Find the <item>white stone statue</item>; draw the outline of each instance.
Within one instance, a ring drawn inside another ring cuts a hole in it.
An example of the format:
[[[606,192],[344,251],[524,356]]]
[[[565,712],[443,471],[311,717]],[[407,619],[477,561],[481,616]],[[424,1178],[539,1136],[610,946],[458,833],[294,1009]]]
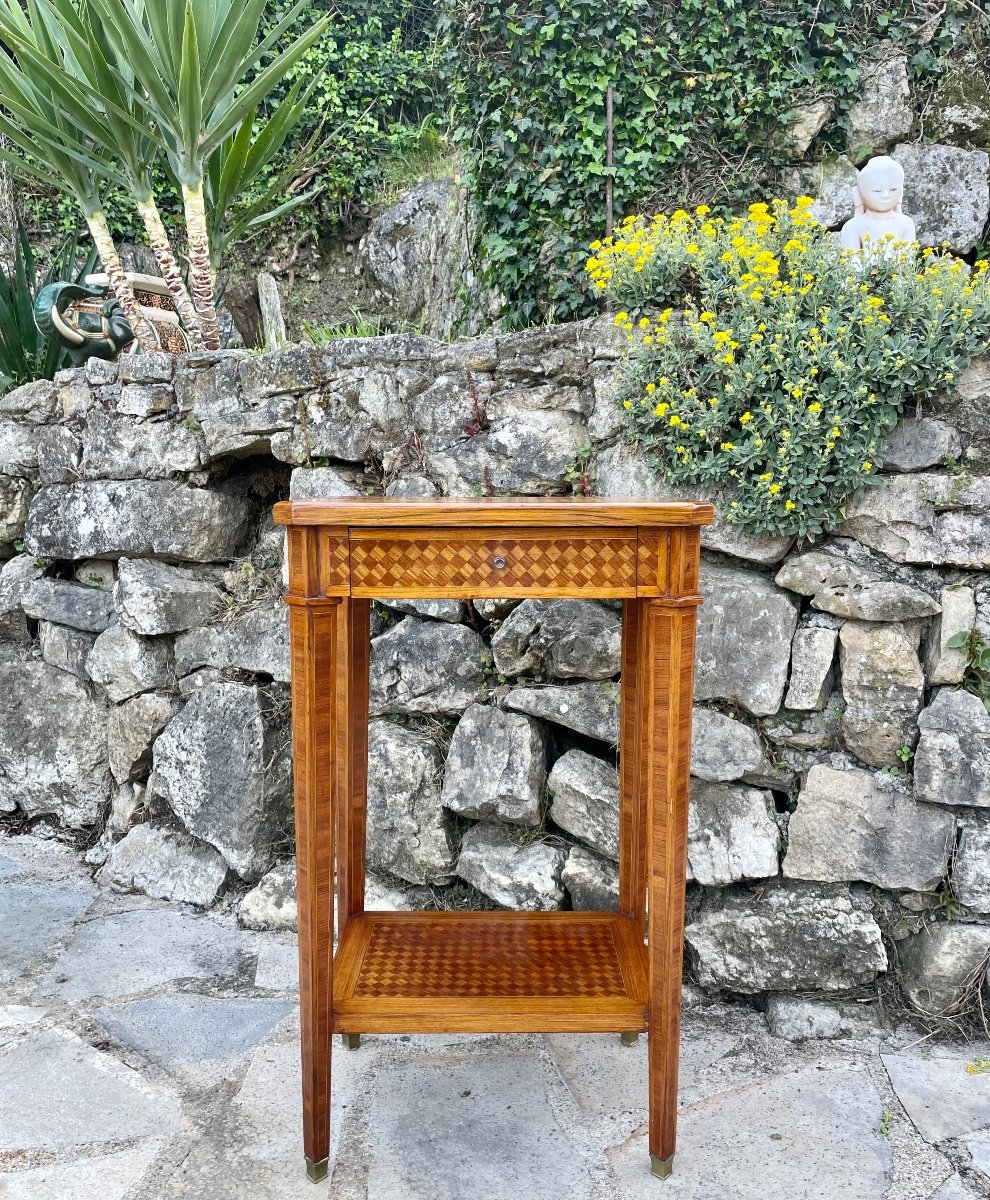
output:
[[[839,238],[840,246],[861,251],[885,252],[879,244],[888,239],[887,250],[893,241],[910,244],[916,240],[915,224],[911,218],[903,214],[901,207],[903,194],[904,172],[900,164],[888,156],[878,156],[869,160],[859,172],[857,184],[854,188],[855,215],[842,226]]]

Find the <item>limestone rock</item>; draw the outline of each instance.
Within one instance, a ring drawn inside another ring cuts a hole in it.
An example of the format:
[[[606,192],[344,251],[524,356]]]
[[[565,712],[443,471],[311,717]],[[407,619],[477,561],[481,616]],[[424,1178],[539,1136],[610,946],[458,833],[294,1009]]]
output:
[[[913,117],[907,71],[907,54],[899,53],[889,42],[880,47],[880,53],[872,59],[863,60],[860,64],[860,95],[849,111],[849,123],[848,145],[851,151],[856,152],[865,149],[878,153],[894,142],[910,133]]]
[[[94,480],[164,479],[199,470],[205,461],[202,433],[191,429],[186,424],[169,421],[137,422],[127,416],[112,416],[94,408],[87,416],[79,474],[83,479]]]
[[[44,620],[38,624],[38,642],[42,658],[46,663],[72,674],[83,680],[90,678],[86,665],[88,657],[96,640],[97,635]]]
[[[706,886],[722,886],[741,880],[776,876],[779,868],[780,832],[775,817],[773,801],[769,792],[746,787],[693,781],[690,798],[688,830],[688,878]]]
[[[767,1021],[771,1034],[775,1037],[793,1041],[816,1039],[862,1039],[876,1036],[884,1031],[884,1023],[876,1004],[853,1001],[830,1000],[784,995],[772,995],[767,998]]]
[[[117,581],[114,586],[113,599],[121,624],[135,633],[145,635],[160,635],[182,631],[204,623],[214,615],[218,607],[219,599],[216,583],[211,579],[184,569],[151,560],[124,558],[119,560]]]
[[[205,562],[232,559],[246,530],[249,514],[247,502],[235,496],[172,482],[138,480],[130,481],[92,481],[43,487],[32,500],[24,542],[29,553],[53,558],[118,557],[122,555]]]
[[[924,589],[896,580],[891,570],[852,543],[845,547],[835,544],[826,549],[807,551],[788,560],[775,577],[778,585],[812,598],[812,607],[841,617],[870,621],[898,621],[929,616],[939,612],[939,605]]]
[[[107,754],[107,708],[93,698],[80,680],[44,663],[0,660],[0,808],[8,811],[17,803],[29,817],[51,814],[71,829],[94,825],[110,798],[110,775]]]
[[[0,420],[0,476],[16,476],[28,478],[38,470],[38,431],[31,426]]]
[[[900,472],[915,472],[943,465],[947,462],[959,458],[962,452],[962,444],[958,431],[946,422],[933,418],[921,416],[903,418],[891,433],[885,437],[880,455],[884,470]]]
[[[794,172],[790,180],[790,189],[793,195],[806,194],[811,196],[814,202],[810,210],[812,217],[821,224],[835,230],[854,215],[854,205],[853,190],[857,183],[858,173],[852,161],[844,156],[836,156]]]
[[[228,865],[213,847],[186,834],[172,830],[155,828],[148,824],[135,825],[111,850],[106,863],[96,875],[101,882],[125,890],[139,891],[155,898],[206,907],[212,904],[226,877]]]
[[[539,687],[517,687],[510,691],[504,699],[505,707],[546,720],[616,746],[619,736],[619,686],[611,682]]]
[[[829,97],[817,97],[795,107],[790,115],[787,132],[788,140],[792,155],[798,159],[803,158],[808,151],[814,139],[832,115],[834,108],[834,100]]]
[[[962,683],[966,666],[966,651],[964,647],[950,648],[948,644],[951,639],[976,627],[977,619],[974,590],[964,585],[956,585],[943,588],[940,594],[941,615],[932,623],[927,642],[925,656],[925,670],[929,685],[948,684]]]
[[[990,823],[972,824],[967,821],[961,830],[952,869],[952,891],[959,901],[975,912],[990,914]]]
[[[420,616],[436,620],[443,620],[456,625],[463,621],[466,615],[465,602],[458,600],[437,598],[431,599],[391,599],[381,601],[385,606],[406,615]]]
[[[117,414],[144,419],[169,412],[175,402],[174,393],[172,387],[162,384],[132,383],[123,385],[116,409]]]
[[[58,386],[45,378],[16,387],[0,398],[0,417],[7,417],[35,425],[45,424],[55,419],[57,412]]]
[[[527,845],[519,845],[506,828],[479,822],[465,832],[456,868],[457,875],[505,908],[524,910],[550,910],[560,908],[564,900],[561,877],[566,857],[565,850],[545,842],[533,842]]]
[[[832,690],[834,674],[833,668],[837,635],[836,629],[805,627],[796,630],[792,644],[791,669],[785,703],[785,708],[807,711],[819,711],[825,707]]]
[[[171,383],[175,370],[176,360],[174,356],[164,352],[151,352],[138,355],[125,355],[118,361],[119,379],[123,385],[147,385]]]
[[[180,371],[175,380],[176,398],[185,420],[201,428],[201,456],[206,464],[220,457],[273,453],[276,441],[287,436],[297,416],[295,399],[291,396],[271,395],[257,384],[260,376],[267,383],[273,373],[270,365],[273,358],[285,364],[290,373],[294,362],[292,352],[279,355],[252,355],[247,361],[239,354],[224,354],[205,367],[192,371]],[[308,387],[316,387],[310,366]]]
[[[244,896],[238,906],[237,913],[239,923],[247,928],[257,930],[295,931],[297,923],[296,882],[296,862],[293,858],[274,867],[266,873],[254,888]]]
[[[503,675],[518,675],[533,670],[554,678],[582,677],[588,679],[604,679],[618,674],[621,663],[621,623],[617,613],[601,604],[577,599],[526,599],[511,612],[492,638],[492,651],[496,667]]]
[[[526,825],[539,824],[541,804],[546,785],[546,750],[544,733],[539,723],[525,716],[474,703],[463,714],[453,734],[445,766],[442,799],[444,807],[473,819],[495,819]]]
[[[922,706],[925,681],[918,659],[918,633],[900,624],[878,625],[847,621],[840,631],[840,656],[843,692],[846,704],[842,722],[843,737],[848,748],[864,762],[877,767],[895,764],[897,749],[914,744],[916,722]]]
[[[942,922],[927,925],[898,944],[901,980],[907,998],[918,1011],[930,1015],[951,1015],[964,1009],[973,998],[966,994],[990,955],[990,926],[965,924],[958,922]]]
[[[932,803],[990,808],[990,715],[979,698],[967,692],[943,689],[936,694],[929,706],[922,711],[918,719],[921,734],[914,760],[915,795],[918,799]]]
[[[953,389],[942,394],[934,400],[935,410],[955,427],[961,434],[964,446],[964,460],[970,470],[982,473],[990,472],[990,432],[986,420],[987,403],[990,398],[990,358],[985,355],[976,358],[960,372]]]
[[[98,636],[86,661],[86,670],[93,681],[104,686],[111,699],[120,702],[139,693],[166,686],[172,681],[174,674],[171,654],[168,645],[156,640],[139,637],[120,625],[113,625]]]
[[[926,130],[933,141],[972,148],[990,149],[990,88],[985,73],[978,64],[960,62],[951,66],[940,79],[926,117]]]
[[[561,883],[570,899],[572,909],[590,911],[613,911],[619,908],[619,887],[618,870],[614,863],[599,857],[578,844],[570,848],[561,876]]]
[[[257,275],[258,297],[264,346],[269,349],[279,349],[287,343],[286,328],[278,282],[270,273],[262,271]]]
[[[901,164],[905,173],[903,209],[915,221],[919,243],[924,246],[940,246],[945,241],[956,254],[967,254],[977,245],[990,214],[989,158],[984,150],[968,150],[946,145],[930,144],[901,144],[894,149],[892,157]]]
[[[764,751],[757,733],[749,726],[722,713],[696,706],[693,710],[693,726],[691,756],[691,775],[708,782],[727,782],[758,774],[765,770],[767,764]]]
[[[440,749],[435,739],[421,732],[383,720],[374,720],[369,723],[368,778],[367,861],[372,870],[390,873],[415,884],[447,882],[453,870],[455,857],[450,814],[441,805],[442,763]]]
[[[481,638],[474,630],[411,617],[407,618],[372,641],[370,672],[370,711],[373,716],[388,714],[437,714],[458,715],[470,705],[482,699],[486,691],[483,669],[487,651]]]
[[[977,569],[990,569],[990,478],[976,477],[961,483],[945,475],[916,474],[883,477],[877,485],[866,490],[862,496],[848,505],[840,532],[856,539],[896,562],[944,564]]]
[[[617,771],[607,763],[579,749],[571,749],[558,759],[549,774],[548,785],[553,798],[549,814],[556,824],[608,858],[619,860],[619,777]]]
[[[234,668],[268,676],[277,681],[290,682],[290,658],[287,610],[281,601],[275,601],[276,606],[261,605],[233,615],[211,626],[193,629],[179,635],[175,643],[176,672],[185,675],[202,666],[220,669]]]
[[[0,637],[21,642],[30,640],[22,605],[23,596],[29,585],[42,575],[43,569],[36,561],[34,555],[18,554],[0,565]]]
[[[147,692],[126,701],[112,709],[108,729],[109,758],[111,771],[118,785],[138,778],[150,767],[152,743],[182,706],[176,698],[152,692]]]
[[[107,629],[113,618],[113,606],[110,596],[100,589],[83,586],[66,580],[53,578],[37,578],[27,584],[23,590],[21,605],[28,616],[85,631],[99,633]]]
[[[955,823],[952,815],[915,801],[882,778],[860,770],[838,771],[824,765],[812,766],[788,824],[789,845],[783,866],[784,877],[828,882],[865,881],[886,889],[930,890],[937,887],[946,871],[955,836]]]
[[[644,452],[639,448],[620,442],[612,446],[602,448],[594,456],[591,463],[592,489],[595,495],[618,498],[633,497],[656,499],[679,499],[712,502],[717,510],[713,525],[702,527],[701,540],[704,549],[715,551],[760,564],[774,563],[783,558],[794,542],[793,536],[760,537],[748,533],[726,520],[729,495],[720,489],[697,485],[683,486],[669,484],[650,464]]]
[[[0,476],[0,555],[11,555],[20,547],[16,545],[25,533],[32,496],[31,483],[27,480]]]
[[[686,928],[686,940],[700,985],[744,993],[812,990],[837,991],[867,984],[888,966],[879,927],[864,896],[841,885],[775,884],[758,893],[721,892],[707,896],[698,917]]]
[[[349,482],[333,467],[298,467],[291,472],[289,500],[306,500],[359,495],[358,489]]]
[[[255,882],[269,869],[289,827],[291,786],[287,731],[282,718],[272,717],[266,696],[258,687],[235,683],[213,683],[199,690],[157,738],[152,752],[156,788],[193,835],[216,846],[228,864],[243,878]]]
[[[755,715],[763,716],[775,713],[780,706],[787,680],[791,642],[797,623],[798,609],[791,597],[760,575],[746,569],[702,563],[699,588],[706,600],[699,610],[697,644],[695,700],[723,699],[738,702]]]
[[[465,283],[473,281],[473,270],[467,248],[470,244],[467,198],[462,188],[450,179],[422,182],[407,191],[375,220],[361,245],[362,260],[374,283],[392,299],[399,317],[420,325],[436,336],[445,336],[467,316],[459,294]]]

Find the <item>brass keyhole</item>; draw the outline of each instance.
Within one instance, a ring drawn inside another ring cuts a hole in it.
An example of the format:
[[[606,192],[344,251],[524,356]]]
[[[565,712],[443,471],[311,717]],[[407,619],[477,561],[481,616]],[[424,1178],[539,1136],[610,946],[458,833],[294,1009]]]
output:
[[[500,570],[505,568],[506,564],[506,559],[502,556],[498,555],[493,557],[492,562],[492,566],[496,569]]]

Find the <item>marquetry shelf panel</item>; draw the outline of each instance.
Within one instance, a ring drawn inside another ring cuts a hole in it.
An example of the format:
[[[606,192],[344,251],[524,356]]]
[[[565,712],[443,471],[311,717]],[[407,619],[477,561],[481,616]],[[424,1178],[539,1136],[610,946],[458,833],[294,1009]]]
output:
[[[351,921],[335,956],[333,1030],[343,1033],[514,1032],[626,1032],[646,1030],[648,963],[642,932],[630,917],[617,913],[449,912],[367,913]]]
[[[649,1035],[649,1146],[655,1174],[670,1174],[675,1138],[694,645],[701,526],[714,519],[709,504],[589,498],[394,499],[361,497],[279,503],[274,516],[287,530],[292,679],[304,1143],[311,1178],[325,1176],[328,1162],[332,1032],[357,1045],[357,1035],[390,1032],[593,1032]],[[621,598],[623,610],[620,742],[619,912],[510,912],[370,913],[365,911],[369,625],[372,597],[531,597]],[[334,892],[339,947],[333,952]]]

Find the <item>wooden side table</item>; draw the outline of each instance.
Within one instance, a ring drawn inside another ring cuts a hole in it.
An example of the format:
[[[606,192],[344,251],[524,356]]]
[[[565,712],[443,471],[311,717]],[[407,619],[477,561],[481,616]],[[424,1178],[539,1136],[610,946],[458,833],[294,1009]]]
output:
[[[361,1033],[488,1032],[649,1032],[649,1146],[653,1173],[663,1178],[671,1173],[675,1141],[690,745],[700,527],[714,519],[710,505],[583,498],[437,500],[351,498],[278,504],[274,518],[288,529],[300,983],[305,1154],[310,1178],[323,1179],[328,1169],[332,1032],[353,1046]],[[620,900],[618,912],[364,912],[364,894],[370,597],[560,597],[623,599],[620,760]],[[335,862],[338,950],[333,952]]]

